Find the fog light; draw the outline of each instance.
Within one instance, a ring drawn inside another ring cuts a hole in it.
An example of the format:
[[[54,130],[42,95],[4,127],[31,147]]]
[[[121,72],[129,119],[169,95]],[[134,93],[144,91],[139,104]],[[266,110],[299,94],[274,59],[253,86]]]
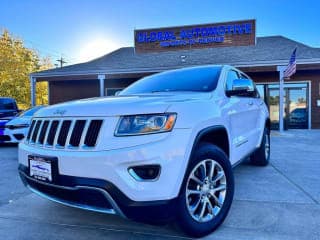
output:
[[[14,134],[14,137],[18,140],[22,140],[24,137],[24,135],[22,134]]]
[[[129,173],[135,180],[140,181],[151,180],[155,180],[159,177],[160,173],[160,165],[144,165],[140,166],[137,166],[131,167],[128,169]]]

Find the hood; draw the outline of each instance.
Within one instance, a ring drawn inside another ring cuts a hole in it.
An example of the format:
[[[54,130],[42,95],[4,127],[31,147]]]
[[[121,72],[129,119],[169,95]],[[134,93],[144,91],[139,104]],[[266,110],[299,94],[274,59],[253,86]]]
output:
[[[17,110],[0,110],[0,119],[12,119],[18,112]]]
[[[4,120],[0,119],[0,128],[4,128],[4,127],[8,121],[9,120]]]
[[[137,114],[160,113],[166,112],[167,109],[173,104],[180,102],[196,101],[200,99],[207,99],[211,97],[211,93],[179,92],[163,93],[146,94],[126,96],[121,96],[105,97],[86,99],[73,101],[50,106],[37,111],[34,117],[62,117],[85,116],[108,116],[131,115]]]

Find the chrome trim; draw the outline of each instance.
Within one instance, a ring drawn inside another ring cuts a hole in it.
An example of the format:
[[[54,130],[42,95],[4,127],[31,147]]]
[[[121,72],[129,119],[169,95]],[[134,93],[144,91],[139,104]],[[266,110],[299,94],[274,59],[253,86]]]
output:
[[[52,146],[55,148],[56,148],[58,144],[57,143],[58,138],[60,134],[60,131],[62,127],[63,123],[63,119],[59,119],[58,122],[58,124],[55,135],[54,134],[54,138]]]
[[[244,140],[238,142],[235,146],[235,147],[239,147],[244,144],[248,142],[248,139],[244,139]]]
[[[129,167],[131,168],[128,168],[128,171],[131,177],[133,177],[136,181],[141,182],[154,182],[158,180],[159,180],[161,173],[161,167],[159,167],[159,172],[157,176],[155,178],[151,179],[144,179],[138,176],[134,170],[133,171],[133,167]]]
[[[47,144],[47,141],[49,133],[50,130],[53,122],[54,121],[50,120],[47,119],[49,121],[47,129],[45,133],[45,135],[44,140],[42,145],[39,145],[42,147],[51,148],[54,146]],[[47,120],[45,119],[44,119],[45,122]]]
[[[79,144],[77,147],[77,148],[81,148],[79,147],[84,146],[84,142],[87,134],[88,132],[89,127],[91,123],[92,119],[88,120],[86,119],[82,119],[85,120],[85,125],[82,132]]]
[[[39,140],[40,135],[42,128],[44,124],[44,119],[41,123],[40,127],[39,128],[35,142],[36,145],[40,145]]]
[[[97,191],[103,194],[107,201],[109,202],[113,209],[106,209],[93,207],[89,205],[85,205],[81,204],[71,203],[67,201],[64,201],[58,198],[53,197],[43,193],[33,188],[26,182],[25,183],[28,188],[28,189],[42,197],[55,202],[68,206],[82,209],[87,210],[104,213],[116,215],[118,215],[124,218],[126,218],[126,217],[114,200],[111,196],[107,191],[100,188],[93,187],[89,186],[81,186],[81,185],[73,187],[62,186],[44,182],[40,181],[29,176],[22,171],[19,171],[24,177],[39,184],[45,185],[50,187],[73,191],[81,189],[84,189]]]
[[[27,144],[34,145],[34,142],[32,141],[32,137],[35,130],[36,125],[38,120],[34,119],[31,120],[34,121],[34,125],[30,135],[30,137],[27,142],[29,143]]]
[[[132,168],[128,168],[130,169],[128,171],[131,176],[137,181],[143,181],[143,179],[138,176]]]
[[[68,133],[65,144],[65,148],[69,148],[70,146],[72,147],[70,144],[70,142],[71,136],[75,126],[77,120],[75,119],[70,121],[72,122],[71,123]]]

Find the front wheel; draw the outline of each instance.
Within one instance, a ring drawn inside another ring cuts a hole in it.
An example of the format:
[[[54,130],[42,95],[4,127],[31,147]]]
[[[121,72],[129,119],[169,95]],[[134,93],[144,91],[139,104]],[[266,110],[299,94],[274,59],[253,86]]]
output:
[[[232,168],[227,156],[220,148],[208,143],[203,143],[197,148],[188,168],[185,177],[180,193],[179,200],[177,217],[178,223],[182,229],[188,234],[195,237],[200,237],[210,233],[220,226],[226,217],[230,208],[233,199],[234,187],[234,182]]]

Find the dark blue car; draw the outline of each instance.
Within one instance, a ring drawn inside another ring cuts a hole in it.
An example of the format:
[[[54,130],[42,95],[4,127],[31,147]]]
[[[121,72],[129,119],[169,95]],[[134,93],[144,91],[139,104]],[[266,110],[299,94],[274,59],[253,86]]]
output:
[[[5,124],[15,116],[16,116],[19,111],[15,99],[6,97],[0,97],[0,143],[5,141],[7,139],[2,139],[5,138],[4,133]]]

